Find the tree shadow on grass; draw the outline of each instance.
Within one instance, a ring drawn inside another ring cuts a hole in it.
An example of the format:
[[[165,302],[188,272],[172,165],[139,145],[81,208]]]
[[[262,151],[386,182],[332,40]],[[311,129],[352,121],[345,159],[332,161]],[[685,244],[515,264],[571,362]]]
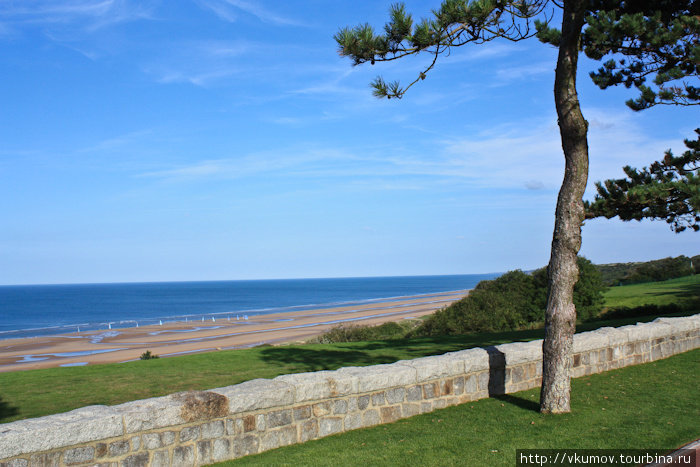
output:
[[[656,288],[656,282],[646,283],[652,290],[643,292],[645,297],[664,297],[671,296],[675,299],[675,303],[684,303],[690,306],[697,304],[700,299],[700,282],[684,284],[679,284],[666,288]],[[644,285],[645,283],[634,285]],[[640,305],[644,305],[643,301]]]
[[[19,414],[19,411],[17,407],[12,406],[0,398],[0,423],[6,422],[4,421]]]
[[[343,346],[349,349],[360,349],[364,351],[376,351],[386,349],[393,353],[400,355],[400,359],[416,358],[425,356],[436,355],[478,347],[486,347],[511,342],[526,341],[543,337],[544,330],[538,329],[533,330],[510,331],[495,333],[475,333],[460,335],[452,335],[432,337],[416,337],[401,339],[343,343],[344,344],[334,344],[335,347]]]
[[[301,347],[273,347],[261,350],[261,358],[268,363],[280,363],[294,366],[299,372],[308,371],[316,371],[330,369],[330,370],[339,368],[343,366],[363,366],[375,364],[390,363],[397,361],[395,357],[388,355],[377,355],[357,350],[349,350],[313,349]]]
[[[497,399],[530,411],[539,412],[539,405],[535,402],[516,396],[510,394],[506,394],[506,361],[505,354],[496,347],[485,347],[489,360],[489,376],[488,387],[489,397]]]
[[[490,396],[496,399],[502,401],[529,411],[538,412],[538,414],[540,410],[540,406],[538,402],[509,394],[503,394],[499,395]]]
[[[339,368],[345,366],[362,366],[391,363],[402,360],[442,354],[466,349],[535,338],[542,331],[537,330],[487,334],[479,334],[391,340],[366,341],[330,344],[320,344],[308,346],[292,346],[268,347],[260,349],[260,358],[269,363],[292,365],[300,371],[315,371]]]

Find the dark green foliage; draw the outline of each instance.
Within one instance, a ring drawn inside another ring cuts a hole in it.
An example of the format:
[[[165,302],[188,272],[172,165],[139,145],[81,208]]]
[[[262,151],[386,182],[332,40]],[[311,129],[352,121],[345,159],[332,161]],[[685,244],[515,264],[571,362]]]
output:
[[[619,84],[629,87],[634,86],[641,92],[639,98],[626,102],[633,110],[641,110],[657,104],[700,104],[700,88],[684,78],[698,77],[700,53],[698,38],[700,34],[700,21],[693,16],[698,14],[698,2],[690,0],[640,0],[617,2],[604,0],[599,11],[587,18],[588,26],[583,35],[584,51],[590,58],[600,60],[606,55],[613,55],[597,72],[590,73],[594,83],[602,89]],[[647,78],[652,78],[654,89],[647,83]]]
[[[576,307],[578,319],[584,321],[597,317],[602,309],[604,304],[604,299],[603,294],[607,287],[603,284],[601,274],[593,263],[584,257],[579,257],[577,262],[579,270],[579,279],[574,288],[574,303]]]
[[[416,319],[374,326],[350,325],[342,324],[311,341],[317,343],[335,343],[398,339],[407,337],[461,334],[465,332],[494,332],[538,326],[542,323],[547,297],[547,280],[546,267],[527,274],[519,270],[510,272],[494,280],[480,282],[468,297],[430,316],[422,323]],[[579,321],[589,321],[599,316],[604,307],[604,293],[609,286],[661,281],[693,274],[693,268],[700,272],[700,255],[690,258],[683,256],[640,263],[624,263],[595,265],[584,257],[578,257],[579,279],[574,288],[574,301]],[[661,315],[697,310],[700,304],[693,302],[688,304],[649,305],[613,308],[604,315],[606,319],[640,316]]]
[[[161,358],[157,355],[150,352],[152,351],[148,350],[144,352],[140,357],[141,360],[149,360]]]
[[[674,258],[668,258],[641,263],[623,263],[600,265],[596,266],[601,273],[604,284],[609,286],[633,284],[638,283],[664,281],[670,279],[687,276],[696,273],[700,268],[700,255],[691,259],[685,256],[681,256]]]
[[[471,332],[490,332],[514,330],[541,324],[544,320],[547,297],[547,284],[546,269],[542,268],[529,275],[519,270],[509,272],[494,280],[480,282],[468,296],[429,317],[412,335],[427,336],[461,334]],[[579,318],[585,320],[596,317],[602,309],[604,300],[602,295],[605,289],[599,272],[589,260],[578,257],[579,279],[574,290],[574,300]]]
[[[691,258],[691,264],[693,271],[694,274],[700,274],[700,255],[698,255]]]
[[[634,110],[642,110],[658,104],[700,105],[700,87],[696,85],[700,66],[700,46],[698,40],[700,36],[700,2],[692,0],[594,0],[589,4],[585,27],[581,38],[583,51],[590,59],[599,60],[610,57],[597,71],[589,73],[594,83],[602,89],[621,84],[628,88],[634,87],[639,90],[639,98],[627,100],[627,105]],[[536,21],[538,38],[543,42],[557,46],[561,37],[560,31]]]
[[[693,274],[689,258],[683,256],[675,258],[668,258],[648,263],[644,263],[637,268],[628,276],[619,282],[622,284],[629,284],[649,282],[657,282],[675,278],[687,276]]]
[[[342,28],[334,37],[339,47],[339,53],[352,59],[354,65],[394,60],[409,55],[425,52],[434,56],[432,63],[419,73],[417,78],[407,86],[402,87],[398,81],[388,82],[379,76],[372,84],[374,95],[378,97],[401,98],[407,89],[417,82],[424,79],[435,64],[439,55],[448,54],[451,48],[471,43],[484,43],[499,37],[515,41],[534,36],[534,29],[530,27],[529,21],[541,13],[548,2],[543,0],[444,0],[439,9],[433,10],[433,16],[416,22],[401,3],[391,5],[388,21],[383,28],[383,33],[377,34],[370,25],[364,24],[351,28]]]
[[[599,70],[590,74],[595,84],[603,89],[620,84],[639,89],[639,98],[628,100],[627,105],[636,110],[641,110],[657,104],[672,104],[691,105],[700,104],[700,88],[695,84],[700,70],[700,19],[700,2],[693,0],[591,0],[588,5],[586,22],[581,39],[582,50],[589,58],[600,60],[609,57]],[[559,4],[542,0],[444,0],[431,18],[415,22],[402,3],[392,5],[383,33],[377,34],[369,24],[341,29],[335,36],[341,55],[350,57],[355,65],[391,60],[423,52],[434,55],[432,63],[421,72],[416,80],[404,88],[394,81],[391,87],[380,77],[373,84],[375,96],[401,98],[406,90],[432,69],[439,55],[449,53],[451,48],[471,43],[484,43],[500,37],[513,41],[525,39],[536,35],[543,42],[558,46],[562,32],[549,26],[553,8]]]
[[[405,337],[406,333],[417,325],[418,321],[414,320],[407,320],[399,323],[395,322],[389,322],[376,326],[354,325],[342,324],[335,327],[317,338],[312,340],[315,343],[327,344],[332,343],[355,342],[379,340],[401,339]]]
[[[474,290],[466,297],[429,317],[413,334],[420,336],[451,335],[472,332],[488,332],[512,330],[525,326],[529,322],[543,320],[545,301],[536,302],[536,290],[532,276],[518,270],[509,272],[494,280],[480,282]]]
[[[674,157],[670,150],[666,152],[665,157],[640,170],[627,166],[623,168],[628,178],[608,180],[596,183],[597,193],[593,202],[585,202],[586,218],[604,217],[609,218],[617,216],[622,220],[662,219],[671,225],[672,230],[679,233],[687,228],[700,232],[700,129],[696,129],[697,140],[684,140],[688,150],[678,157]]]

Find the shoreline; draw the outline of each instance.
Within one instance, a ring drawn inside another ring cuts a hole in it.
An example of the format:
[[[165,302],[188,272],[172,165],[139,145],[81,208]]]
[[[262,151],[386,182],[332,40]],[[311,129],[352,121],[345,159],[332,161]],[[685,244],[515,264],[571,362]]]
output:
[[[323,303],[313,303],[298,305],[286,305],[268,308],[256,308],[231,311],[222,311],[198,313],[180,314],[164,316],[134,318],[54,325],[34,328],[0,330],[0,345],[7,340],[34,338],[48,338],[80,332],[82,334],[99,331],[106,332],[156,325],[169,325],[182,324],[195,325],[199,323],[209,324],[215,320],[230,321],[232,317],[236,316],[238,320],[248,320],[244,316],[250,315],[251,318],[259,318],[274,315],[291,313],[349,307],[358,307],[375,304],[390,303],[439,295],[466,293],[472,289],[459,289],[408,295],[402,295],[343,301]]]
[[[391,321],[416,318],[430,314],[465,296],[469,290],[460,290],[364,301],[317,308],[312,307],[299,310],[250,316],[247,320],[232,320],[223,317],[213,321],[176,321],[137,327],[115,328],[36,337],[9,338],[0,340],[0,372],[15,371],[66,366],[80,366],[103,363],[115,363],[138,360],[141,354],[147,350],[162,357],[257,346],[264,344],[278,344],[288,342],[300,342],[323,333],[340,324],[376,325]]]

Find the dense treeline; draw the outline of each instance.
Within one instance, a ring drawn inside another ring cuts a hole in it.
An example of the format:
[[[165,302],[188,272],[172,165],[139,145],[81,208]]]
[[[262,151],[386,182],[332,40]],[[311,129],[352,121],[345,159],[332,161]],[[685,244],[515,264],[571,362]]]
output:
[[[489,332],[513,330],[540,325],[544,322],[544,315],[547,298],[547,279],[546,269],[542,268],[530,274],[518,270],[509,272],[493,280],[480,282],[468,296],[433,314],[419,327],[411,332],[411,336],[429,336],[459,334],[471,332]],[[579,256],[578,261],[580,276],[574,290],[574,299],[579,319],[585,320],[595,317],[602,311],[604,286],[599,272],[589,260]]]
[[[609,286],[661,281],[700,273],[700,254],[691,258],[685,256],[681,256],[674,258],[669,257],[663,259],[640,263],[622,263],[599,265],[597,267],[601,274],[604,284]]]

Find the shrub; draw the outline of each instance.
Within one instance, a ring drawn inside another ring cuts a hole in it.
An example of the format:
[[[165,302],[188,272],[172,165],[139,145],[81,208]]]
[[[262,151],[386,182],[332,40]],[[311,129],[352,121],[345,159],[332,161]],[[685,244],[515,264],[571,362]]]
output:
[[[605,287],[602,280],[602,276],[599,270],[591,261],[584,257],[578,257],[577,262],[579,270],[579,278],[574,288],[574,295],[573,300],[576,307],[577,317],[579,320],[584,321],[597,317],[603,308],[604,300],[603,294],[607,287]],[[538,293],[538,303],[542,308],[541,320],[544,320],[544,310],[546,307],[546,301],[547,279],[546,268],[542,268],[533,272],[533,277]]]
[[[533,277],[519,270],[507,273],[494,280],[481,282],[472,290],[468,296],[437,312],[426,320],[413,334],[419,336],[427,336],[457,334],[469,332],[490,332],[517,329],[536,319],[543,307],[534,284]]]
[[[513,330],[540,324],[544,321],[544,313],[546,306],[547,276],[545,268],[527,274],[519,270],[509,272],[494,280],[480,282],[468,296],[435,313],[410,335],[415,336],[428,336],[460,334],[471,332],[493,332]],[[599,272],[589,260],[578,257],[579,279],[574,290],[574,300],[580,320],[586,320],[597,316],[602,309],[604,288]]]
[[[404,338],[407,332],[412,328],[418,325],[416,320],[406,320],[399,323],[395,322],[389,322],[379,325],[374,326],[345,324],[341,324],[332,328],[322,335],[312,340],[314,343],[333,343],[354,342],[376,340],[387,340]]]
[[[152,351],[148,350],[141,354],[140,359],[143,360],[157,359],[160,357],[157,355],[150,352]]]

